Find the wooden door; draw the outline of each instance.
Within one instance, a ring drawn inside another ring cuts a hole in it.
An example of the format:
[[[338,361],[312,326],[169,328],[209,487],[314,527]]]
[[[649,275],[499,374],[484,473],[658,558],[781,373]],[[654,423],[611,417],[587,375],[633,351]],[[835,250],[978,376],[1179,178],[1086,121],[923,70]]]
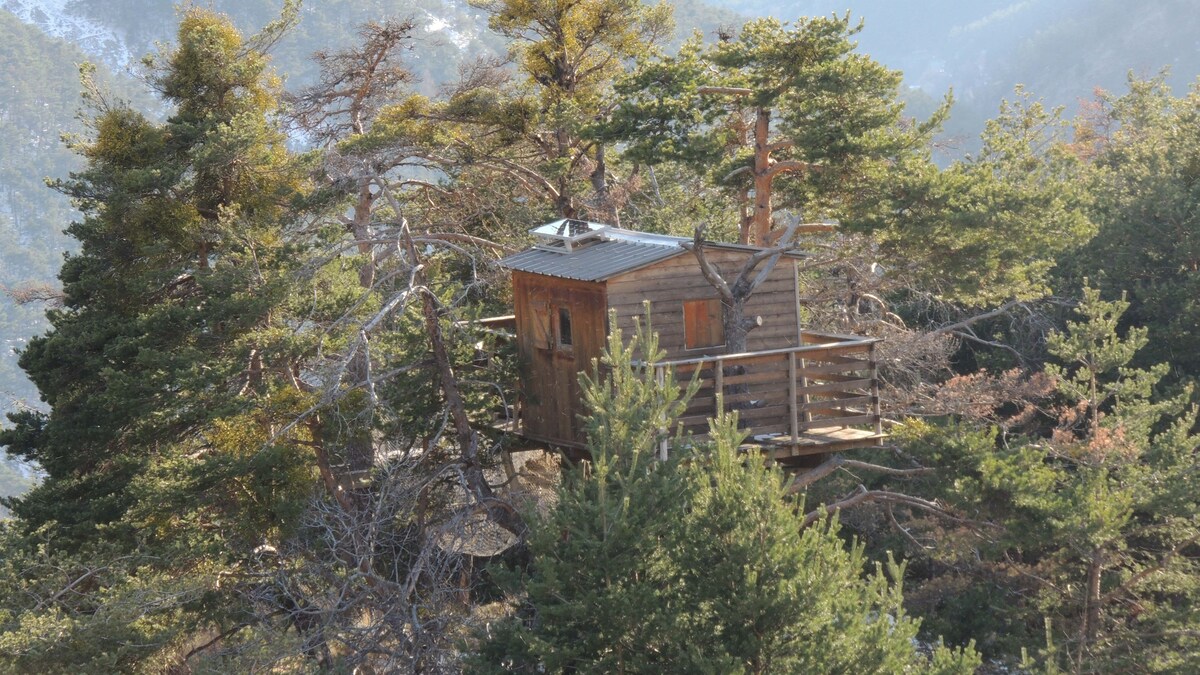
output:
[[[514,291],[522,365],[523,405],[523,429],[528,436],[570,445],[578,445],[584,443],[583,426],[580,416],[584,412],[578,379],[580,371],[590,368],[592,359],[599,357],[604,342],[604,291],[602,285],[526,274],[514,274]]]

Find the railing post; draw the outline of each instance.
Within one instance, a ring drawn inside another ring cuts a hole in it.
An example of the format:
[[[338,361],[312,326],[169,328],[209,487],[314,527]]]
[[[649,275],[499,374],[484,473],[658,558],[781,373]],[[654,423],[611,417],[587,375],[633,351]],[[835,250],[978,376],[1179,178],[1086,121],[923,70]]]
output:
[[[663,428],[659,430],[663,437],[659,444],[658,455],[658,459],[665,462],[668,458],[669,447],[668,434],[668,429]],[[665,385],[665,370],[663,365],[656,365],[654,377],[657,385],[661,388]]]
[[[801,373],[799,379],[799,384],[802,391],[802,395],[801,399],[804,406],[803,420],[807,429],[812,420],[812,413],[809,405],[811,402],[811,395],[808,390],[809,382],[806,374]],[[807,360],[800,357],[798,365],[801,370],[807,367]]]
[[[882,422],[879,389],[878,366],[876,355],[876,343],[871,343],[869,350],[869,356],[871,383],[872,407],[872,412],[874,419],[874,430],[877,436],[883,434]]]
[[[795,351],[788,353],[789,385],[789,398],[790,430],[793,443],[798,443],[799,439],[799,427],[797,379],[797,357]]]
[[[714,365],[714,418],[721,416],[724,411],[723,386],[723,367],[724,360],[721,358],[717,358]]]

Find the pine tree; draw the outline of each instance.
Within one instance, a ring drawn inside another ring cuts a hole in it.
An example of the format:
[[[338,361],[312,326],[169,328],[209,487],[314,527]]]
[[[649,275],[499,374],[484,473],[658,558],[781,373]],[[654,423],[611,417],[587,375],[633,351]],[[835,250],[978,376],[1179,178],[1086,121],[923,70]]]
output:
[[[158,124],[122,104],[94,94],[91,135],[75,143],[88,166],[57,186],[75,200],[85,217],[68,229],[81,246],[63,265],[64,308],[50,312],[51,331],[31,342],[20,363],[37,385],[50,412],[13,415],[14,427],[0,434],[0,444],[43,467],[47,478],[25,497],[8,502],[17,519],[4,540],[13,575],[4,580],[1,638],[6,668],[45,666],[107,672],[158,662],[163,669],[194,631],[238,625],[246,618],[226,576],[255,548],[289,530],[316,477],[322,445],[306,426],[282,433],[313,400],[300,384],[300,365],[318,338],[295,329],[326,310],[336,314],[344,296],[331,292],[319,307],[295,287],[309,240],[297,232],[292,202],[306,188],[289,156],[276,117],[275,81],[262,51],[289,19],[245,40],[224,17],[195,8],[182,15],[176,47],[153,65],[152,81],[173,109],[166,121]],[[293,292],[308,298],[295,306]]]
[[[286,298],[286,271],[296,253],[281,236],[288,202],[300,185],[288,167],[283,136],[268,118],[275,104],[264,58],[219,16],[192,10],[180,22],[179,45],[154,80],[175,111],[165,124],[157,125],[126,106],[94,96],[93,138],[76,143],[88,163],[87,169],[58,184],[86,215],[68,230],[80,243],[80,253],[69,258],[63,266],[64,309],[51,311],[52,332],[31,342],[20,361],[51,409],[50,414],[21,413],[1,441],[17,454],[42,465],[48,480],[12,508],[30,530],[53,521],[62,534],[85,540],[95,535],[93,527],[117,521],[138,497],[129,485],[163,450],[184,440],[196,452],[212,441],[211,422],[237,416],[269,389],[270,371],[261,334],[282,319],[277,308]]]
[[[1089,187],[1095,198],[1090,211],[1099,231],[1089,244],[1067,260],[1065,277],[1075,284],[1086,276],[1110,297],[1127,290],[1130,307],[1123,324],[1145,326],[1151,339],[1134,362],[1141,366],[1169,361],[1173,380],[1193,379],[1200,375],[1200,358],[1194,344],[1200,313],[1196,300],[1200,295],[1200,171],[1200,89],[1195,84],[1185,96],[1174,96],[1163,74],[1147,80],[1130,79],[1128,93],[1120,96],[1101,92],[1092,115],[1079,121],[1073,150],[1095,168]]]
[[[614,174],[610,148],[589,133],[595,122],[607,116],[614,105],[611,83],[630,60],[650,53],[670,32],[670,9],[664,4],[649,6],[635,0],[585,0],[567,3],[550,0],[488,0],[477,3],[488,15],[490,29],[509,40],[514,69],[498,62],[481,61],[466,69],[444,102],[432,102],[418,95],[396,103],[383,113],[372,143],[406,152],[448,175],[438,190],[426,183],[425,194],[454,195],[448,199],[439,197],[432,221],[456,223],[470,234],[504,242],[514,236],[508,222],[536,221],[556,217],[585,217],[617,224],[623,200],[618,187],[626,182]]]
[[[863,27],[852,23],[848,15],[802,18],[790,25],[775,19],[757,19],[746,24],[736,36],[705,47],[696,36],[676,56],[645,62],[616,85],[620,100],[610,122],[604,124],[602,136],[626,142],[629,159],[652,164],[679,160],[727,190],[742,207],[739,241],[767,246],[780,236],[772,217],[776,209],[790,209],[811,220],[832,216],[861,190],[888,165],[923,150],[948,108],[944,106],[930,121],[903,131],[898,89],[900,74],[855,51],[854,37]]]
[[[1019,87],[1012,101],[1003,101],[998,116],[988,122],[981,137],[980,151],[940,170],[929,161],[908,161],[890,176],[890,181],[871,191],[872,198],[857,201],[845,222],[849,228],[873,234],[883,260],[928,293],[958,305],[977,308],[1047,296],[1051,270],[1059,257],[1084,245],[1096,231],[1088,215],[1087,171],[1070,150],[1061,109],[1049,110]]]

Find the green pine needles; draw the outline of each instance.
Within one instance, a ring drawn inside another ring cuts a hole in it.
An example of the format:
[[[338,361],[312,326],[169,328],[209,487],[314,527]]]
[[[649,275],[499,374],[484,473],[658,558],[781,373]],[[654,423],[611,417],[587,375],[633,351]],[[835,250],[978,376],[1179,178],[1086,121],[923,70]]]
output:
[[[582,377],[592,411],[587,427],[593,462],[570,471],[559,492],[557,506],[534,523],[530,544],[536,565],[529,574],[508,581],[516,613],[488,628],[473,668],[480,672],[542,672],[831,673],[970,672],[979,661],[972,649],[953,651],[938,646],[931,661],[913,647],[919,622],[903,613],[899,565],[866,573],[862,546],[842,541],[835,521],[801,530],[802,517],[785,497],[783,475],[756,456],[738,452],[743,437],[733,415],[712,422],[710,442],[692,448],[677,436],[669,461],[654,460],[660,436],[694,391],[694,384],[683,391],[669,378],[660,383],[634,360],[634,353],[657,354],[656,338],[640,329],[628,345],[614,332],[600,373]]]

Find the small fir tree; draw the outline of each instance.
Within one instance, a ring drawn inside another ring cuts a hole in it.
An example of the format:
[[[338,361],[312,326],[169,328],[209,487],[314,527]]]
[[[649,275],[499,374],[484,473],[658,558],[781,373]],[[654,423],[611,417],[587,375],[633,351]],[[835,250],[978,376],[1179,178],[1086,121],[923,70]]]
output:
[[[1076,320],[1048,340],[1049,350],[1062,364],[1048,366],[1061,399],[1055,428],[1037,437],[1010,436],[960,425],[944,428],[914,423],[899,440],[913,453],[954,471],[955,481],[931,481],[926,488],[975,522],[1000,524],[981,542],[978,528],[939,530],[939,559],[952,567],[930,582],[922,595],[944,594],[936,604],[937,625],[952,628],[949,621],[957,620],[963,629],[988,633],[983,647],[999,659],[1027,652],[1029,662],[1076,672],[1181,672],[1195,670],[1200,660],[1194,633],[1200,589],[1200,503],[1196,461],[1195,410],[1188,407],[1189,392],[1161,399],[1152,392],[1166,368],[1139,369],[1128,366],[1147,339],[1144,329],[1132,329],[1122,338],[1118,330],[1127,302],[1102,300],[1098,291],[1085,287]],[[993,608],[984,614],[975,611],[980,601]]]

